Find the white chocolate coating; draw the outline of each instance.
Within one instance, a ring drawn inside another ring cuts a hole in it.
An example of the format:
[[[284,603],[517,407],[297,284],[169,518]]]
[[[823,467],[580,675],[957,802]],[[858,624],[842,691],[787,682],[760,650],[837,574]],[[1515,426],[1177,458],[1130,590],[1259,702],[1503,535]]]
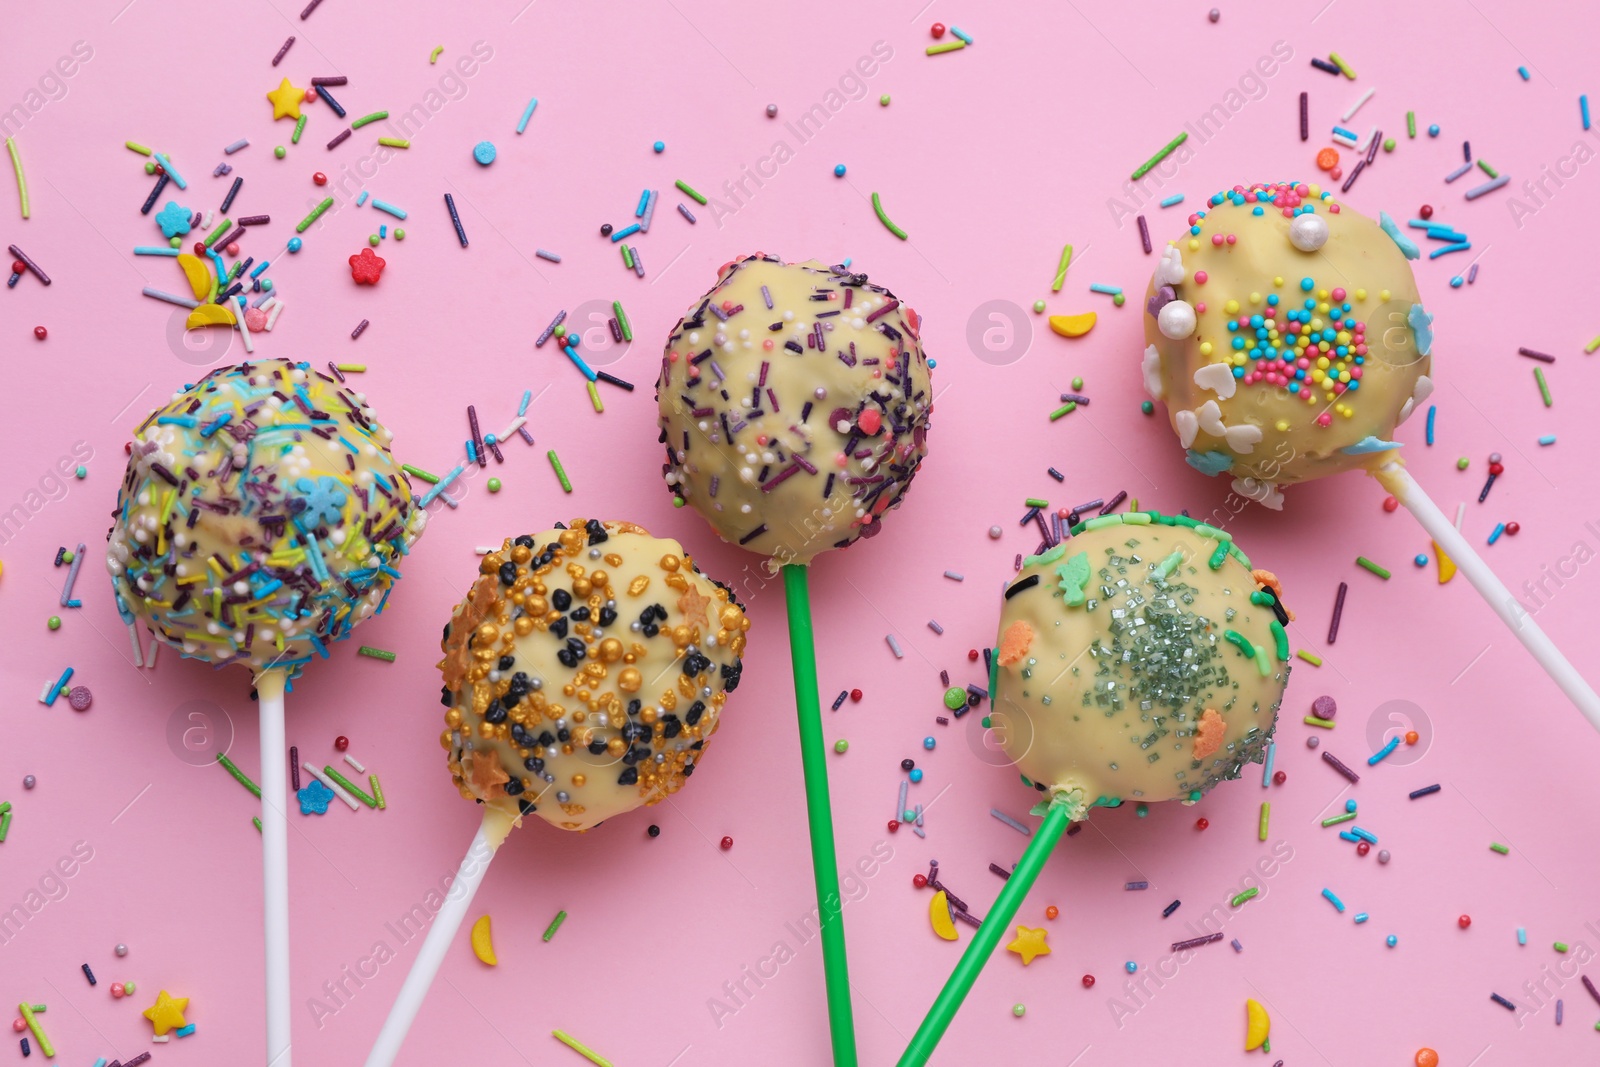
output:
[[[669,336],[657,389],[660,428],[668,457],[663,472],[669,488],[704,516],[721,537],[781,563],[808,563],[818,552],[877,534],[882,513],[899,504],[926,453],[926,433],[932,401],[928,363],[919,340],[920,319],[912,309],[862,275],[812,262],[789,264],[759,254],[726,264],[712,290],[693,305]]]
[[[1151,398],[1163,401],[1191,465],[1210,475],[1229,473],[1238,491],[1273,507],[1282,506],[1277,487],[1386,462],[1397,447],[1392,433],[1431,392],[1431,332],[1405,252],[1376,222],[1334,201],[1315,186],[1257,186],[1211,197],[1206,210],[1190,215],[1191,230],[1166,248],[1146,294],[1144,379]]]
[[[508,540],[480,564],[480,576],[453,614],[442,641],[446,728],[440,738],[461,795],[495,806],[515,818],[531,812],[563,829],[586,830],[616,815],[659,801],[679,790],[701,760],[706,742],[718,727],[726,695],[738,686],[749,621],[729,590],[700,573],[675,540],[653,537],[635,524],[576,519],[568,528]]]
[[[1091,808],[1129,801],[1195,800],[1219,781],[1238,777],[1245,765],[1262,760],[1288,679],[1287,640],[1272,606],[1277,579],[1250,566],[1223,532],[1191,520],[1141,512],[1104,517],[1040,556],[1027,558],[1002,607],[993,724],[1011,760],[1028,781],[1071,802],[1075,819]]]
[[[158,638],[188,657],[247,665],[255,672],[279,666],[293,675],[381,608],[397,577],[400,562],[422,530],[427,516],[415,506],[409,482],[388,449],[393,436],[374,417],[364,395],[301,363],[270,360],[213,370],[146,418],[134,436],[105,557],[121,609],[143,620]]]

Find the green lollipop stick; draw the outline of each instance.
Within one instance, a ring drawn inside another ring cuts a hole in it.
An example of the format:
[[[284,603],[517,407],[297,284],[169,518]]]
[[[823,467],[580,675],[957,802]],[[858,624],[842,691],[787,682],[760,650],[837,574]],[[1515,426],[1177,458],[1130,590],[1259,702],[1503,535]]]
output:
[[[813,628],[806,565],[784,564],[783,570],[814,876],[819,908],[820,927],[834,1067],[857,1067],[857,1058],[841,907],[840,889],[820,711]]]
[[[900,1059],[897,1067],[921,1067],[926,1064],[978,976],[1001,940],[1007,933],[1020,905],[1037,878],[1069,823],[1069,804],[1052,803],[1045,814],[1043,822],[1007,880],[998,897]]]

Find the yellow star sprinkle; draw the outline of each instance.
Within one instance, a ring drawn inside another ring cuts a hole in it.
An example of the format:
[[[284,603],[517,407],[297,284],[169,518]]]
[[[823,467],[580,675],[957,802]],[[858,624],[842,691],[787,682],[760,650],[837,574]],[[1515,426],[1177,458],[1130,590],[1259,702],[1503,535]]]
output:
[[[294,87],[288,79],[284,78],[278,88],[266,94],[267,98],[272,102],[274,111],[274,120],[288,118],[298,120],[301,116],[301,104],[303,100],[303,90]]]
[[[1036,956],[1050,954],[1051,950],[1046,942],[1047,932],[1044,928],[1029,928],[1018,924],[1016,939],[1007,945],[1007,949],[1020,955],[1025,966],[1031,963]]]
[[[183,1028],[186,1024],[183,1013],[189,1002],[189,998],[172,998],[166,991],[161,990],[155,1005],[145,1010],[143,1014],[153,1025],[155,1035],[162,1036],[172,1029]]]

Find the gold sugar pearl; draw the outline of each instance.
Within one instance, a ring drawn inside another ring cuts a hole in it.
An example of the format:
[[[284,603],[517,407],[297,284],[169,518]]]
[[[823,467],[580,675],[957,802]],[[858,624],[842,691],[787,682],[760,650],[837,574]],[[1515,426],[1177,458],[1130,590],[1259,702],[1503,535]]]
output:
[[[595,570],[589,576],[594,588],[597,590],[605,588],[609,583],[609,576],[607,572],[603,570]]]
[[[478,628],[476,632],[477,639],[481,643],[491,643],[498,639],[500,631],[497,625],[491,622],[484,622]]]
[[[614,663],[621,659],[623,654],[623,646],[621,641],[615,638],[605,638],[600,642],[598,651],[600,660],[605,663]]]
[[[452,748],[452,731],[446,730],[441,732],[439,740],[442,748],[448,751]]]
[[[621,672],[618,678],[618,688],[624,692],[633,693],[638,691],[642,684],[642,676],[639,670],[629,666]]]
[[[614,757],[619,757],[625,754],[628,745],[618,737],[610,739],[607,743],[607,750],[608,754]]]
[[[577,773],[572,776],[571,783],[574,787],[583,787],[586,783],[587,779],[585,774]]]
[[[660,559],[659,564],[664,571],[671,572],[677,571],[681,565],[681,561],[678,556],[669,553],[665,555]]]
[[[525,615],[516,619],[514,623],[514,628],[516,636],[521,637],[525,637],[531,634],[534,629],[534,620],[530,617]]]

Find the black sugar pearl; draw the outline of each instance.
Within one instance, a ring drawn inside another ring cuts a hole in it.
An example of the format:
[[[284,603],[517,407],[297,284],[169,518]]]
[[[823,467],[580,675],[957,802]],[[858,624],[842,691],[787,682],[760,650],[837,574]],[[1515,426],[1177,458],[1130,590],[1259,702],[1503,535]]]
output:
[[[558,638],[566,638],[568,631],[568,620],[565,618],[561,618],[550,624],[549,631]]]
[[[661,831],[659,825],[651,824],[648,828],[648,835],[653,838],[660,836]]]
[[[557,589],[552,594],[551,601],[556,610],[565,612],[569,609],[572,603],[572,597],[569,591],[561,589]]]
[[[510,655],[506,655],[501,657],[497,664],[499,670],[503,671],[511,669],[515,662],[514,656]]]
[[[538,741],[540,746],[548,748],[555,743],[556,738],[550,731],[546,730],[539,735]]]
[[[545,765],[543,759],[536,757],[529,757],[524,760],[524,767],[531,772],[538,774],[542,773]]]
[[[599,624],[603,627],[611,627],[616,621],[618,616],[614,609],[607,607],[602,607],[598,617]]]
[[[590,609],[585,605],[575,609],[570,613],[570,617],[573,621],[580,622],[585,622],[589,620],[591,615]]]
[[[447,687],[442,687],[441,696],[441,701],[444,706],[449,707],[454,707],[454,699],[451,690]]]
[[[915,768],[914,760],[908,758],[902,760],[900,764],[901,769],[908,772]]]
[[[618,784],[624,786],[629,786],[636,785],[638,781],[638,772],[636,768],[629,766],[618,776]],[[688,773],[689,768],[685,768],[685,773]]]
[[[706,709],[706,705],[701,701],[695,701],[685,715],[685,721],[692,726],[697,724]]]
[[[536,546],[534,540],[531,535],[523,535],[516,537],[513,543],[518,546],[525,547],[531,549]]]
[[[505,585],[510,586],[515,583],[517,575],[517,568],[515,562],[507,561],[500,566],[498,574],[500,582]]]
[[[498,724],[504,722],[507,717],[507,711],[504,707],[498,705],[492,705],[486,709],[484,716],[485,720],[492,724]]]
[[[604,237],[609,237],[613,231],[613,227],[609,222],[600,226],[600,235]]]
[[[525,790],[523,784],[519,779],[513,778],[505,783],[503,787],[506,794],[512,796],[517,796]]]

